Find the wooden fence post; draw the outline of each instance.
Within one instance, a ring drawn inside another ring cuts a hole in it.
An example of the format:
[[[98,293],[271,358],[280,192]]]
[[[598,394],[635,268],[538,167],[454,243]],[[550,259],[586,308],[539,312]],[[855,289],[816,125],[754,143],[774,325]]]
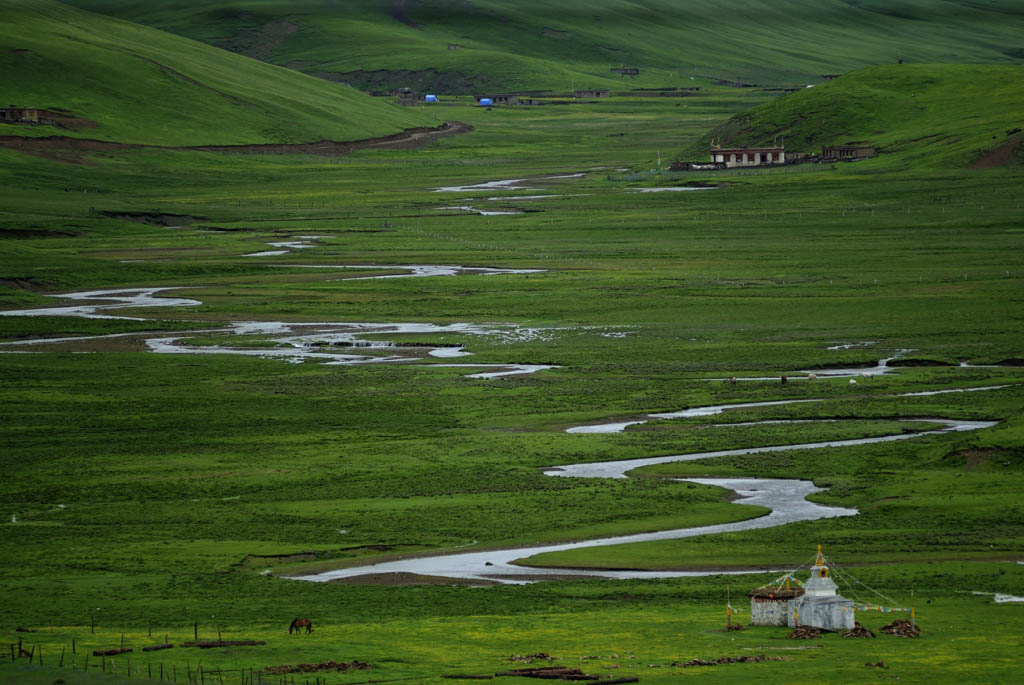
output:
[[[59,667],[63,668],[63,664],[65,648],[63,646],[62,648],[59,663]]]

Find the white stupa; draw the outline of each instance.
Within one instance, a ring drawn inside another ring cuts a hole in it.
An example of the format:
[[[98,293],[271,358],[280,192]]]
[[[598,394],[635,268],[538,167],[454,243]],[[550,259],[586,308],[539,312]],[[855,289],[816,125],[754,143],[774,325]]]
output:
[[[811,569],[811,576],[803,586],[804,592],[800,597],[790,600],[790,611],[786,621],[789,627],[808,626],[829,630],[848,630],[854,628],[855,621],[854,602],[837,595],[837,586],[830,576],[829,570],[824,561],[821,550],[821,545],[818,545],[818,552],[815,565]]]

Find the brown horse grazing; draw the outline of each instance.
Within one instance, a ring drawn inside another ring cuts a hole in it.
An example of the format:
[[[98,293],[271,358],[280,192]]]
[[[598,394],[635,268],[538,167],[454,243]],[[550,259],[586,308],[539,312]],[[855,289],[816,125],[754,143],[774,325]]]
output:
[[[292,634],[294,630],[297,633],[301,632],[301,628],[306,627],[306,633],[309,634],[312,632],[312,623],[310,619],[306,618],[295,618],[291,623],[289,627],[289,634]]]

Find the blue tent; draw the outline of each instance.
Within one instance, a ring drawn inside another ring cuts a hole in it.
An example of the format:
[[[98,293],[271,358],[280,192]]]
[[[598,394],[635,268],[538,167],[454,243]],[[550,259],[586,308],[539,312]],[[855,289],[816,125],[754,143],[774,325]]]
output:
[[[437,101],[437,96],[432,94],[429,94],[425,95],[425,102],[430,103],[436,103]]]
[[[481,98],[479,101],[479,105],[482,106],[492,106],[492,99],[490,98]]]

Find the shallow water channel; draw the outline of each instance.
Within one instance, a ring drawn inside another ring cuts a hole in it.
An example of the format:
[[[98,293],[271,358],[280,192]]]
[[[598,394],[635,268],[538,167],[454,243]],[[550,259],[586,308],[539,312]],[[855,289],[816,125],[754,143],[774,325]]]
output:
[[[462,343],[443,345],[404,344],[395,341],[363,340],[364,335],[452,334],[464,336],[485,336],[508,342],[533,340],[544,336],[545,331],[508,324],[482,324],[458,323],[443,325],[424,323],[357,323],[317,322],[304,323],[249,321],[231,323],[211,322],[211,328],[171,337],[149,337],[144,342],[152,352],[165,354],[218,355],[238,355],[300,363],[310,360],[330,365],[343,365],[422,362],[425,356],[447,359],[471,356]],[[113,311],[142,307],[185,307],[202,305],[198,300],[157,295],[172,288],[137,288],[79,292],[54,296],[89,303],[72,306],[0,311],[2,316],[66,316],[70,317],[145,320],[141,318],[115,315]],[[498,363],[438,363],[433,366],[473,369],[480,369],[466,377],[484,379],[533,373],[558,367],[550,364]],[[211,345],[188,345],[181,342],[187,336],[206,333],[266,336],[271,346],[251,347]],[[489,275],[501,273],[533,273],[533,270],[508,270],[474,267],[415,265],[401,268],[411,269],[409,274],[369,276],[364,278],[382,279],[407,276],[427,276],[454,275],[465,269]],[[107,335],[33,339],[0,343],[0,348],[6,347],[79,342],[141,336],[137,332]],[[359,354],[357,350],[368,352],[387,350],[390,354]]]
[[[516,562],[541,553],[774,527],[794,522],[857,515],[857,510],[819,505],[808,501],[805,496],[822,490],[808,481],[780,479],[695,478],[678,480],[718,486],[735,491],[740,497],[735,503],[770,508],[769,515],[732,523],[512,549],[427,556],[336,570],[295,579],[323,582],[370,574],[404,573],[514,583],[530,582],[554,576],[589,576],[611,578],[655,578],[706,575],[715,571],[621,571],[547,568],[520,566]],[[179,337],[150,338],[145,342],[153,352],[181,354],[233,354],[301,361],[312,359],[331,364],[414,362],[418,357],[406,355],[371,356],[352,353],[351,348],[376,348],[403,349],[399,343],[360,339],[367,334],[451,333],[498,336],[510,340],[524,341],[544,337],[545,331],[509,325],[402,323],[295,323],[250,321],[216,325],[208,332],[271,336],[276,347],[252,349],[230,347],[181,345]],[[896,441],[949,432],[972,431],[995,426],[996,422],[928,418],[919,420],[943,425],[939,429],[877,437],[706,452],[618,461],[571,464],[542,469],[551,477],[596,478],[625,478],[632,469],[655,464],[782,451],[815,449]],[[81,304],[0,312],[7,316],[65,316],[91,318],[130,318],[109,313],[121,309],[143,307],[185,307],[203,304],[198,300],[161,296],[170,287],[82,291],[58,296]],[[824,401],[822,397],[697,407],[674,412],[650,414],[638,419],[570,428],[569,433],[617,432],[650,420],[714,415],[733,409]],[[553,365],[444,363],[439,366],[487,368],[469,377],[488,378],[552,369]],[[1,342],[0,346],[37,345],[140,335],[135,333]],[[1007,385],[900,393],[891,397],[907,397],[994,390]],[[468,354],[461,345],[427,345],[427,354],[437,357],[458,357]],[[462,268],[424,266],[409,267],[414,275],[448,275]],[[870,369],[831,370],[829,375],[886,373],[887,359]]]
[[[336,570],[314,575],[292,577],[299,580],[326,582],[371,574],[406,573],[464,579],[475,579],[508,583],[525,583],[552,577],[598,577],[614,579],[644,579],[716,574],[720,571],[657,571],[568,569],[521,566],[516,563],[541,553],[629,543],[671,539],[773,527],[795,522],[856,515],[855,509],[824,506],[808,501],[805,496],[824,490],[807,481],[782,479],[694,478],[676,480],[717,486],[732,490],[741,497],[734,503],[771,508],[769,515],[732,523],[662,531],[574,542],[478,552],[467,552],[399,560]],[[707,452],[616,461],[584,463],[543,468],[545,474],[554,477],[590,478],[626,478],[629,471],[647,465],[730,456],[888,442],[948,432],[971,431],[995,426],[997,422],[926,419],[931,423],[944,424],[941,429],[888,436]],[[706,416],[741,407],[779,405],[823,400],[809,399],[698,407],[670,414],[650,415],[655,417]],[[995,389],[1004,385],[974,390]],[[959,391],[953,389],[934,393]]]

